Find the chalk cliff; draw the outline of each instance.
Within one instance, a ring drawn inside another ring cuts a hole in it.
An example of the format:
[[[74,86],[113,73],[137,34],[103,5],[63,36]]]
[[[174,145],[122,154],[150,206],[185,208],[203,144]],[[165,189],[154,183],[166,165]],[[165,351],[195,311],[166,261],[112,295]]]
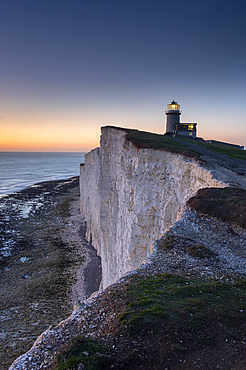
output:
[[[214,177],[211,171],[195,159],[188,158],[182,155],[162,150],[146,149],[139,149],[126,139],[127,131],[111,127],[103,127],[101,137],[100,148],[94,149],[85,156],[85,165],[81,166],[80,178],[81,210],[87,222],[87,238],[91,241],[101,257],[103,274],[101,287],[104,288],[114,282],[128,271],[138,267],[151,252],[153,242],[163,234],[165,230],[175,223],[189,198],[195,195],[198,189],[210,187],[225,187],[227,183],[220,179]]]
[[[103,280],[101,288],[107,288],[94,294],[83,303],[79,301],[70,317],[55,327],[51,327],[39,336],[31,349],[14,361],[9,370],[54,369],[57,363],[57,354],[64,353],[74,338],[83,337],[106,343],[111,352],[109,366],[118,369],[141,368],[147,370],[151,367],[175,369],[192,368],[198,363],[201,369],[218,368],[239,369],[246,362],[244,345],[246,336],[245,316],[246,234],[246,171],[245,160],[214,152],[194,141],[185,142],[152,134],[117,128],[103,127],[100,147],[87,154],[80,174],[81,209],[87,222],[87,237],[97,249],[102,259]],[[93,352],[87,355],[94,364]],[[164,143],[163,149],[156,149],[160,143]],[[145,136],[147,141],[136,141]],[[193,149],[192,153],[187,153],[187,148]],[[115,284],[110,285],[124,274]],[[170,289],[170,281],[174,289]]]

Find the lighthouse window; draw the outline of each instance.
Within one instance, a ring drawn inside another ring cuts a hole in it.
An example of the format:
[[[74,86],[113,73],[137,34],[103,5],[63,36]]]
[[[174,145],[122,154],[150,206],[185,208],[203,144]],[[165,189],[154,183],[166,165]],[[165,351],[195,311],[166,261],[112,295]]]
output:
[[[180,106],[175,104],[171,104],[173,105],[168,105],[168,109],[169,111],[172,110],[179,110]]]
[[[188,130],[193,130],[194,128],[194,126],[192,125],[188,125]]]

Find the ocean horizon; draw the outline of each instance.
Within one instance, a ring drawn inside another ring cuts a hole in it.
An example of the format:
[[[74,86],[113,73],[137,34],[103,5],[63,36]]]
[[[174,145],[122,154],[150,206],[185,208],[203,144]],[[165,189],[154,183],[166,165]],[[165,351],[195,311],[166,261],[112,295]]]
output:
[[[28,187],[40,182],[65,179],[70,177],[79,176],[79,171],[80,163],[84,163],[84,158],[85,152],[0,152],[0,198],[1,198],[7,195],[15,193]]]

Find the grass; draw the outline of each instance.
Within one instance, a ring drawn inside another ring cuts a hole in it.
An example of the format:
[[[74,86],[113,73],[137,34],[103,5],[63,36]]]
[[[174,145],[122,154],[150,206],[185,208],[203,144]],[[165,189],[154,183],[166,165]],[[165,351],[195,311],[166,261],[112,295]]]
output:
[[[228,352],[228,358],[231,362],[231,355],[240,349],[245,341],[246,327],[246,279],[241,278],[235,281],[207,280],[200,278],[189,277],[167,274],[160,274],[151,276],[132,275],[126,285],[115,292],[115,296],[107,300],[109,312],[116,313],[119,321],[111,326],[106,325],[103,335],[105,339],[104,344],[87,338],[77,338],[68,344],[66,351],[60,354],[57,370],[78,370],[80,363],[88,370],[115,369],[135,369],[166,368],[178,369],[179,359],[187,363],[187,369],[193,369],[192,365],[203,353],[207,354],[203,368],[214,368],[224,362],[215,354]],[[116,301],[120,300],[125,303],[116,309],[111,306],[112,299]],[[230,352],[233,347],[235,351]],[[239,361],[237,356],[235,362]]]
[[[190,256],[200,258],[216,258],[217,254],[202,245],[196,244],[193,240],[189,238],[166,234],[164,238],[160,240],[159,246],[161,249],[166,250],[170,250],[174,248],[178,244],[179,248],[183,248],[185,252],[189,254]]]
[[[194,143],[205,148],[214,152],[215,152],[226,155],[230,158],[241,159],[246,160],[246,150],[239,149],[235,148],[232,148],[220,145],[212,144],[204,142],[196,141],[194,141]],[[179,139],[181,139],[184,141],[189,140],[190,143],[190,139],[186,139],[182,137],[179,137]]]
[[[211,151],[226,155],[231,158],[242,159],[246,160],[246,151],[239,149],[231,148],[199,141],[191,141],[191,139],[179,136],[176,139],[168,135],[163,135],[142,131],[130,129],[121,128],[121,127],[108,126],[116,129],[126,131],[127,133],[126,140],[131,142],[139,149],[147,148],[163,150],[169,151],[189,157],[196,158],[200,158],[199,146],[205,147],[207,149]],[[191,142],[197,144],[197,150],[190,149],[186,144],[186,141]],[[182,140],[182,143],[179,141]]]
[[[133,143],[133,145],[140,149],[148,148],[168,151],[183,155],[189,157],[198,159],[201,154],[197,151],[190,149],[185,143],[183,144],[174,138],[166,135],[162,135],[143,131],[128,129],[120,128],[112,126],[108,126],[116,129],[125,131],[127,132],[126,139],[127,140]]]
[[[246,189],[228,187],[226,188],[212,188],[200,189],[197,193],[197,195],[189,199],[188,204],[190,208],[197,211],[220,219],[224,221],[228,221],[233,222],[237,224],[242,227],[246,227]]]
[[[209,149],[216,152],[227,155],[228,157],[233,158],[241,159],[246,160],[246,152],[245,150],[230,148],[228,148],[216,145],[211,144],[207,144],[207,149]]]
[[[221,154],[227,155],[228,157],[233,158],[246,160],[246,151],[241,149],[231,148],[229,148],[213,144],[206,143],[206,148],[212,151],[217,152]]]
[[[206,337],[206,345],[214,345],[216,341],[216,336],[220,337],[221,333],[220,327],[223,325],[224,335],[230,338],[238,337],[245,325],[246,311],[246,279],[240,279],[234,283],[215,281],[207,281],[200,279],[190,279],[174,275],[164,274],[147,277],[133,277],[131,283],[124,294],[128,304],[127,309],[119,316],[119,320],[125,328],[131,331],[141,333],[149,329],[158,331],[171,325],[173,331],[179,330],[182,334],[188,333],[203,346],[204,336]]]
[[[67,350],[58,356],[58,363],[57,370],[77,370],[79,365],[79,364],[83,364],[86,370],[99,370],[104,369],[104,367],[110,363],[110,357],[107,348],[96,340],[88,339],[84,337],[79,337],[73,339],[69,344]]]

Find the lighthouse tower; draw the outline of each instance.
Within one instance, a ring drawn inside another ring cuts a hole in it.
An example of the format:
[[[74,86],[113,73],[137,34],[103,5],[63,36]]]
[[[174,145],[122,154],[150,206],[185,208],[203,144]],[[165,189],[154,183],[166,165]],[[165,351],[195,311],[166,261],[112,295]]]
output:
[[[174,134],[175,133],[176,125],[180,123],[180,114],[181,116],[180,106],[178,103],[173,100],[171,103],[167,105],[167,111],[165,112],[167,117],[166,118],[166,133],[170,133]]]
[[[192,138],[196,138],[196,134],[197,130],[196,129],[197,123],[181,123],[180,121],[180,117],[181,113],[179,104],[173,100],[170,104],[167,105],[166,118],[166,132],[168,135],[175,136],[184,136]]]

